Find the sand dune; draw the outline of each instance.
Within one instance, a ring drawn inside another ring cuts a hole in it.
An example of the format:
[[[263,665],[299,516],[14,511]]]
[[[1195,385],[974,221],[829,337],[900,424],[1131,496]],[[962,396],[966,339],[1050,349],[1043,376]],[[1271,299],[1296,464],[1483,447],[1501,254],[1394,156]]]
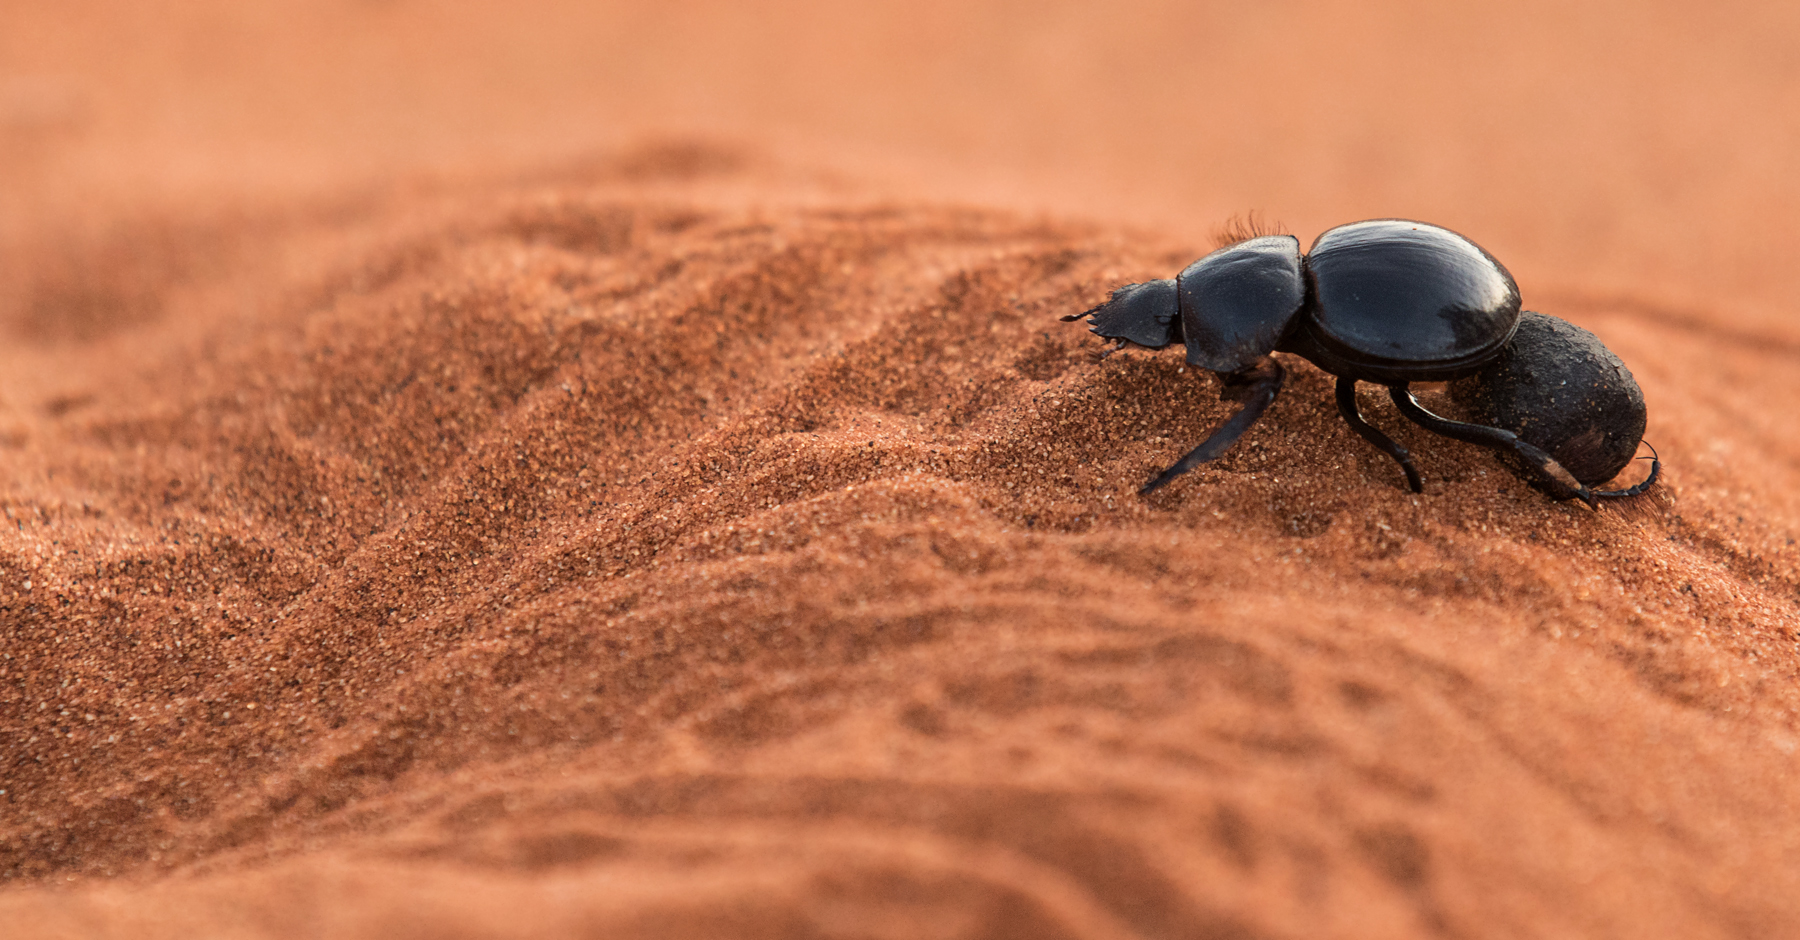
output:
[[[1764,491],[1785,490],[1779,438],[1701,436],[1741,375],[1793,386],[1792,353],[1603,305],[1568,312],[1612,341],[1653,391],[1652,432],[1671,468],[1655,495],[1598,511],[1547,502],[1475,449],[1410,432],[1372,391],[1364,406],[1419,454],[1430,484],[1418,497],[1334,416],[1327,377],[1303,363],[1268,420],[1229,456],[1145,502],[1132,489],[1227,413],[1213,377],[1186,372],[1175,353],[1113,355],[1062,315],[1182,262],[1185,250],[1081,226],[953,207],[773,200],[751,209],[705,194],[748,164],[698,145],[640,151],[567,181],[419,220],[364,220],[368,248],[272,289],[254,323],[173,339],[207,320],[144,316],[36,353],[69,389],[46,401],[12,401],[7,533],[7,918],[44,929],[141,936],[211,930],[518,934],[560,930],[722,936],[1263,936],[1624,930],[1726,936],[1792,922],[1794,906],[1792,567],[1779,567],[1792,509],[1767,499],[1756,522],[1738,522],[1730,479],[1709,478],[1708,440],[1743,448],[1727,472],[1765,471]],[[318,241],[318,222],[290,222],[252,255]],[[68,285],[32,284],[40,318]]]
[[[419,26],[405,3],[239,12],[200,2],[156,19],[99,4],[0,14],[0,920],[6,937],[1028,937],[1787,936],[1800,924],[1800,614],[1800,347],[1781,241],[1793,199],[1779,11],[1734,9],[1730,29],[1691,30],[1680,12],[1412,11],[1176,12],[1141,5],[1167,32],[1066,9],[1023,20],[1003,5],[837,13],[786,3],[765,22],[710,6],[467,8]],[[1217,381],[1170,351],[1115,354],[1064,316],[1197,257],[1226,212],[1256,206],[1309,239],[1358,215],[1419,213],[1466,230],[1514,267],[1529,306],[1593,329],[1637,374],[1666,477],[1650,495],[1595,510],[1547,501],[1479,449],[1425,435],[1367,388],[1362,408],[1420,459],[1422,496],[1336,417],[1329,376],[1296,359],[1276,406],[1233,451],[1145,500],[1134,491],[1228,414]],[[1197,48],[1194,76],[1242,79],[1236,98],[1144,64]],[[1464,60],[1503,45],[1477,83]],[[1199,101],[1209,119],[1150,121]]]

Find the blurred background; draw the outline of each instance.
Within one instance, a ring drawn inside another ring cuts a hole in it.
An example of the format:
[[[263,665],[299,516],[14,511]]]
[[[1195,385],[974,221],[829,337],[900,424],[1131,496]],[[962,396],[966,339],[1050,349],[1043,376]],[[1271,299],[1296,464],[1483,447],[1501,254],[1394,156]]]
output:
[[[610,2],[330,0],[146,4],[112,0],[0,4],[0,245],[71,228],[104,228],[122,216],[272,206],[421,178],[505,177],[653,138],[719,141],[900,195],[984,203],[1155,228],[1206,247],[1226,216],[1253,211],[1308,240],[1328,225],[1371,216],[1419,217],[1465,231],[1511,266],[1530,303],[1561,294],[1731,322],[1793,338],[1800,285],[1790,260],[1800,221],[1800,3],[1626,3],[1264,2],[825,2],[821,0]]]

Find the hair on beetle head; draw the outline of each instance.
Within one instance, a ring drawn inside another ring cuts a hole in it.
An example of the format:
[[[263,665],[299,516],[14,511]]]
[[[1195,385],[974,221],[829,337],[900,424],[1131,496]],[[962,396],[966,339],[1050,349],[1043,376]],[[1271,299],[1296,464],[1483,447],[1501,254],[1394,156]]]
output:
[[[1215,231],[1216,246],[1222,248],[1255,238],[1271,235],[1286,235],[1291,234],[1280,222],[1270,222],[1260,219],[1253,209],[1241,216],[1234,214],[1227,219],[1221,228]]]

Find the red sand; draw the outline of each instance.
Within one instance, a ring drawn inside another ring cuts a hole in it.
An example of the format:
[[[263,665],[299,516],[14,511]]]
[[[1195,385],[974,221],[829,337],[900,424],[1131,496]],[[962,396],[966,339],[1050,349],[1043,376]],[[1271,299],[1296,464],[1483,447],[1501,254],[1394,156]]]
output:
[[[1800,296],[1786,248],[1800,232],[1800,29],[1786,10],[1415,6],[1113,11],[962,5],[546,7],[196,3],[167,16],[99,2],[0,10],[0,542],[0,910],[5,937],[410,936],[1026,937],[1783,936],[1800,931],[1800,571]],[[1145,502],[1133,490],[1228,412],[1173,352],[1111,356],[1062,315],[1191,260],[1229,213],[1253,207],[1309,239],[1326,225],[1372,215],[1421,216],[1468,232],[1513,267],[1530,305],[1594,329],[1638,375],[1668,480],[1649,497],[1595,511],[1547,502],[1478,450],[1414,432],[1370,389],[1364,408],[1422,459],[1424,496],[1336,419],[1326,375],[1295,361],[1285,396],[1235,451]]]

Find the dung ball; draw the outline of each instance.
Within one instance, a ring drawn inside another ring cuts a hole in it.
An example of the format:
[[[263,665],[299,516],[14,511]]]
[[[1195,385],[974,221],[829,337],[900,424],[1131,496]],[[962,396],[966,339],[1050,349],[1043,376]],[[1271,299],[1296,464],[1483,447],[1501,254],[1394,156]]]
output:
[[[1509,430],[1545,451],[1584,485],[1596,486],[1612,479],[1632,461],[1646,427],[1646,409],[1641,391],[1627,367],[1594,334],[1558,318],[1528,311],[1522,314],[1516,333],[1500,355],[1476,374],[1450,383],[1449,394],[1472,422]],[[1505,462],[1516,474],[1529,481],[1533,478],[1509,457]]]

